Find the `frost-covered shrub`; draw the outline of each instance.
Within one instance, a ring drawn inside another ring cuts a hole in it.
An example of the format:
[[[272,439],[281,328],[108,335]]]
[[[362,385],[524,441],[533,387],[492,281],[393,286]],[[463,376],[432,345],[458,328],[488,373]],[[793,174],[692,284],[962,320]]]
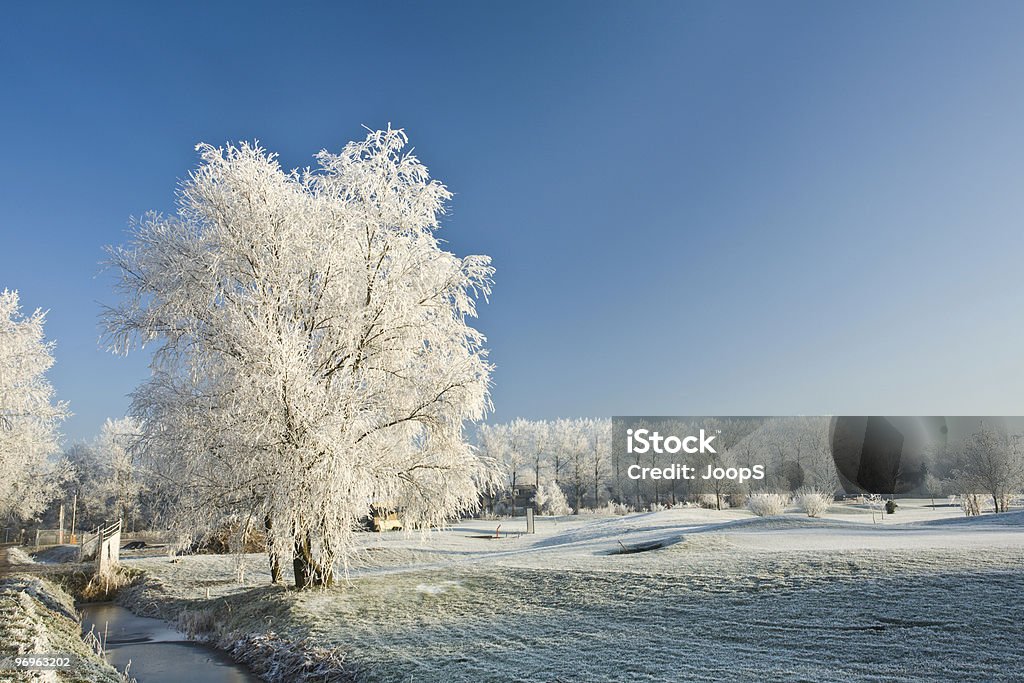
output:
[[[615,501],[609,501],[605,509],[606,514],[614,516],[620,516],[628,514],[632,511],[627,505],[614,502]]]
[[[669,508],[667,506],[659,503],[651,503],[649,507],[649,512],[660,512]]]
[[[966,516],[978,516],[981,514],[982,504],[982,496],[979,494],[972,493],[968,494],[963,494],[960,498],[960,504]]]
[[[695,495],[695,501],[701,508],[716,508],[716,495],[709,493],[701,493]]]
[[[567,515],[571,513],[571,509],[563,492],[556,482],[547,482],[539,487],[536,493],[535,500],[538,511],[543,515],[559,516],[563,515]]]
[[[701,508],[716,510],[721,509],[727,509],[736,505],[729,502],[734,494],[730,493],[729,494],[723,493],[719,494],[713,493],[701,493],[693,495],[692,499]]]
[[[819,490],[807,489],[798,493],[795,499],[796,505],[811,518],[819,517],[826,512],[829,508],[833,499],[833,495]]]
[[[753,514],[759,517],[780,515],[783,514],[788,503],[788,497],[782,494],[774,493],[755,493],[750,496],[747,502],[747,506]]]

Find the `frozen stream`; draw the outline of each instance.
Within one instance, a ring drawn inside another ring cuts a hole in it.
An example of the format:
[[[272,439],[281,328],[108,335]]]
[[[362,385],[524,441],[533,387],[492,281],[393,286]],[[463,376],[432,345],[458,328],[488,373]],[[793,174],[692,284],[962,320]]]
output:
[[[129,674],[141,683],[165,683],[185,681],[192,683],[246,683],[260,681],[257,677],[222,653],[203,644],[188,640],[162,620],[137,616],[128,610],[113,603],[95,603],[81,606],[83,634],[93,628],[100,639],[105,641],[105,650],[108,661],[122,672],[130,663]]]

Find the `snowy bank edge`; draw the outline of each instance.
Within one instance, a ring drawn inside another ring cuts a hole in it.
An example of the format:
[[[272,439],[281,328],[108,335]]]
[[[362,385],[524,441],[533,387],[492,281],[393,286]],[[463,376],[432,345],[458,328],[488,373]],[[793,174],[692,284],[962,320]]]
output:
[[[116,683],[126,680],[124,676],[108,663],[82,639],[80,622],[72,597],[57,585],[41,577],[22,574],[13,574],[0,578],[0,643],[0,657],[36,654],[70,654],[76,658],[76,670],[70,673],[69,679]]]
[[[266,628],[274,623],[272,609],[261,612],[253,606],[261,602],[244,593],[215,599],[186,599],[171,596],[158,578],[144,574],[142,578],[120,592],[115,602],[140,616],[163,619],[191,638],[220,650],[264,680],[268,681],[346,683],[361,680],[365,671],[346,657],[346,652],[339,649],[321,647],[309,638],[289,638]],[[284,598],[288,589],[267,587],[261,594],[276,593],[269,601],[261,601],[268,606],[287,607]],[[241,607],[249,607],[253,613],[243,616]]]

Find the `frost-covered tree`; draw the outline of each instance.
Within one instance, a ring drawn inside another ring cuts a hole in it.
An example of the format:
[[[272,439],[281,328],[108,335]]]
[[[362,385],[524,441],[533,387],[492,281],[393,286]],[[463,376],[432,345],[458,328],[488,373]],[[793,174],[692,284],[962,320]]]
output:
[[[1021,435],[1008,436],[989,429],[983,428],[968,438],[954,451],[955,465],[952,475],[955,490],[963,496],[984,493],[993,501],[995,512],[1006,512],[1014,496],[1024,490],[1024,454],[1020,446]],[[974,505],[973,510],[980,510],[980,506]]]
[[[45,313],[39,310],[26,317],[21,312],[17,292],[5,290],[0,294],[0,520],[29,520],[41,513],[52,499],[60,494],[62,485],[70,474],[70,469],[65,462],[52,463],[48,458],[58,450],[58,426],[69,414],[66,403],[55,400],[53,388],[45,375],[54,363],[52,353],[54,344],[45,340],[44,331]]]
[[[133,522],[140,509],[142,493],[145,486],[144,471],[134,462],[133,447],[141,435],[141,427],[137,420],[130,418],[106,419],[98,437],[90,443],[76,443],[65,450],[64,455],[74,468],[74,478],[69,484],[69,495],[77,495],[77,522],[86,527],[112,522],[121,519],[127,522]]]
[[[943,491],[942,481],[937,477],[929,473],[924,477],[921,489],[921,491],[930,496],[932,508],[935,509],[935,498],[942,495]]]
[[[596,510],[601,504],[600,493],[602,489],[611,490],[612,486],[609,481],[611,474],[612,433],[612,423],[610,419],[600,419],[591,421],[593,433],[592,440],[591,473],[591,482],[593,489],[593,506]]]
[[[537,489],[536,500],[536,504],[540,513],[544,515],[561,516],[570,514],[572,512],[565,495],[558,483],[552,480],[543,484]]]
[[[149,215],[132,226],[130,244],[110,251],[124,301],[104,314],[112,347],[119,352],[150,342],[157,344],[151,378],[133,396],[133,413],[145,423],[143,450],[159,470],[177,474],[182,483],[179,505],[191,525],[230,513],[263,523],[268,533],[272,568],[290,553],[298,586],[326,585],[352,548],[352,533],[372,506],[397,509],[408,526],[437,525],[478,504],[479,485],[491,478],[495,467],[464,439],[464,423],[481,419],[489,407],[489,372],[483,335],[470,325],[478,297],[489,294],[493,270],[486,256],[457,257],[443,249],[435,233],[450,194],[407,149],[405,132],[389,128],[347,145],[340,153],[319,152],[315,170],[285,172],[272,154],[253,144],[217,148],[199,145],[202,162],[180,189],[177,216]]]
[[[520,421],[521,429],[526,432],[525,438],[528,459],[533,469],[535,487],[539,488],[542,481],[542,467],[545,461],[547,454],[550,450],[551,426],[547,421],[539,420],[535,421]]]
[[[528,433],[524,428],[527,423],[522,419],[507,424],[481,425],[478,431],[479,444],[482,452],[494,461],[500,463],[505,479],[504,486],[511,490],[521,483],[524,472],[528,470],[530,463],[528,456]]]
[[[110,519],[107,508],[106,489],[104,482],[104,469],[102,461],[92,443],[76,442],[64,449],[63,456],[73,469],[73,475],[67,483],[64,498],[75,503],[74,515],[75,529],[84,529],[93,528]]]
[[[562,458],[568,463],[567,474],[569,487],[572,494],[574,513],[579,514],[583,504],[583,497],[586,491],[589,472],[589,459],[592,449],[592,421],[584,419],[559,419],[554,426],[558,437],[558,446]]]
[[[137,420],[128,417],[116,420],[108,418],[102,427],[101,432],[93,447],[100,468],[98,474],[100,492],[105,500],[108,520],[128,520],[138,511],[142,480],[133,462],[133,448],[141,435],[141,426]]]

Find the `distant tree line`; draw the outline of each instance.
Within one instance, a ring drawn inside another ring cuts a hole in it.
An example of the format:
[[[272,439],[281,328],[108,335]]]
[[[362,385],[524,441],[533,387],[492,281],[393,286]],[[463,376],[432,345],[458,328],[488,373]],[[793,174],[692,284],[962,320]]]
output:
[[[578,418],[549,420],[516,419],[504,424],[481,425],[478,432],[478,446],[487,456],[503,464],[504,489],[492,497],[497,504],[508,500],[508,492],[525,483],[543,488],[554,483],[563,491],[573,511],[603,507],[611,503],[641,509],[690,501],[723,507],[754,490],[797,490],[810,486],[836,491],[838,486],[828,441],[828,422],[819,418],[766,420],[754,423],[749,420],[706,420],[699,423],[675,425],[676,433],[697,433],[700,428],[716,433],[717,453],[687,455],[653,454],[627,456],[621,444],[613,444],[611,419]],[[629,478],[627,469],[632,465],[661,468],[684,461],[703,472],[709,464],[715,467],[765,466],[765,479],[740,485],[728,480]]]
[[[544,420],[516,419],[506,423],[480,425],[477,446],[486,457],[501,464],[502,484],[484,499],[485,508],[498,513],[511,513],[512,492],[523,485],[536,486],[544,499],[552,498],[552,487],[557,487],[573,512],[620,504],[637,510],[688,502],[719,508],[743,505],[751,493],[773,492],[802,495],[812,492],[830,496],[843,490],[833,459],[829,417],[801,417],[716,419],[674,423],[674,433],[715,432],[716,453],[679,455],[649,453],[627,456],[624,444],[613,443],[611,420],[587,418]],[[922,482],[915,493],[922,496],[956,496],[967,514],[978,514],[987,506],[997,512],[1005,511],[1024,490],[1024,435],[1008,435],[982,427],[978,432],[926,454],[924,471],[914,473]],[[684,462],[702,472],[708,467],[764,467],[765,478],[738,483],[728,479],[630,479],[626,473],[631,465],[657,469]]]

